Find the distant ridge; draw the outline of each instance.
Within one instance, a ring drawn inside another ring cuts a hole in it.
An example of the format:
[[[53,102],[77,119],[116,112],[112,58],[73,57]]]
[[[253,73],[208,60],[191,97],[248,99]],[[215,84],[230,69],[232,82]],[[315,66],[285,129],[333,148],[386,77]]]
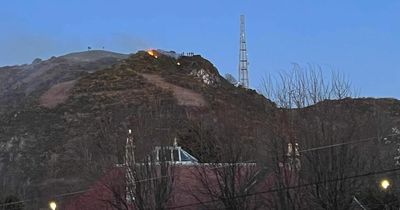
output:
[[[91,51],[78,52],[67,54],[59,57],[72,61],[79,62],[94,62],[94,61],[106,58],[110,58],[123,59],[128,58],[129,55],[127,54],[115,53],[115,52],[100,50],[89,50]]]

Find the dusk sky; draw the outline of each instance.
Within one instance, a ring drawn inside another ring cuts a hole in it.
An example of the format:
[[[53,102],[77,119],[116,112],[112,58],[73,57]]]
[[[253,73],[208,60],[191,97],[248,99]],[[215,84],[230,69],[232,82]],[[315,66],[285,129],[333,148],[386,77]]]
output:
[[[195,1],[169,0],[138,1],[134,0],[70,0],[66,1],[56,0],[17,0],[2,2],[0,8],[0,66],[29,63],[36,58],[46,59],[50,57],[78,51],[85,51],[89,45],[94,49],[102,49],[124,53],[131,53],[141,49],[155,48],[200,54],[215,64],[222,75],[230,73],[237,77],[239,46],[239,19],[241,13],[246,16],[250,79],[251,87],[257,89],[260,85],[261,78],[268,73],[274,74],[291,68],[292,63],[321,65],[326,72],[334,69],[347,75],[355,87],[360,89],[361,96],[400,98],[400,1],[394,0],[377,1],[363,0],[310,1],[284,0],[201,0]]]

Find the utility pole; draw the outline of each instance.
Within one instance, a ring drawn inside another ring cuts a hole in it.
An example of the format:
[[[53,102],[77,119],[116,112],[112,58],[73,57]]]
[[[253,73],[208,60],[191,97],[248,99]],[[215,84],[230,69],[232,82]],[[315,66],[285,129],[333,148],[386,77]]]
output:
[[[245,17],[246,16],[242,15],[240,17],[240,43],[239,62],[239,84],[245,88],[249,88],[248,68],[248,61],[247,56],[248,58],[246,41],[245,26]]]

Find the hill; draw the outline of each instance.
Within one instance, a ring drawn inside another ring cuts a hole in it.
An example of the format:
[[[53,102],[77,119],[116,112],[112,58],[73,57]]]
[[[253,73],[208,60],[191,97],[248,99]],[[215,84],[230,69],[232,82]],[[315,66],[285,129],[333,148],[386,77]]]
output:
[[[154,51],[152,55],[147,52],[141,51],[128,56],[104,51],[79,52],[43,61],[38,60],[29,65],[5,67],[0,68],[0,177],[2,181],[0,191],[17,193],[25,198],[41,198],[34,205],[43,205],[52,195],[84,189],[94,180],[112,163],[122,163],[127,129],[132,129],[137,139],[139,156],[143,157],[156,144],[171,144],[174,137],[178,137],[182,146],[204,162],[218,160],[216,153],[223,151],[226,145],[241,143],[239,146],[247,149],[248,158],[265,158],[265,142],[277,135],[285,145],[290,137],[297,136],[300,140],[306,138],[306,130],[315,129],[315,125],[325,116],[323,107],[336,109],[332,123],[344,126],[351,119],[353,123],[358,125],[352,138],[357,139],[376,135],[372,127],[378,112],[387,128],[399,126],[400,101],[392,99],[347,99],[335,101],[325,101],[307,108],[296,110],[286,110],[278,108],[275,104],[253,90],[233,86],[220,75],[212,63],[198,55],[174,57],[163,51]],[[287,116],[296,116],[291,123]],[[306,147],[315,145],[299,142]]]

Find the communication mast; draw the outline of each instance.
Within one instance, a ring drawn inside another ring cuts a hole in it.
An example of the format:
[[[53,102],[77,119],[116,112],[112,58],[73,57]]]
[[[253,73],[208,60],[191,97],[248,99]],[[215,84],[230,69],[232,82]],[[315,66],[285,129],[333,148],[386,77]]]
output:
[[[239,84],[245,88],[249,88],[248,69],[248,63],[247,56],[248,58],[247,51],[246,39],[245,30],[245,17],[246,16],[242,15],[240,17],[240,44],[239,63]]]

